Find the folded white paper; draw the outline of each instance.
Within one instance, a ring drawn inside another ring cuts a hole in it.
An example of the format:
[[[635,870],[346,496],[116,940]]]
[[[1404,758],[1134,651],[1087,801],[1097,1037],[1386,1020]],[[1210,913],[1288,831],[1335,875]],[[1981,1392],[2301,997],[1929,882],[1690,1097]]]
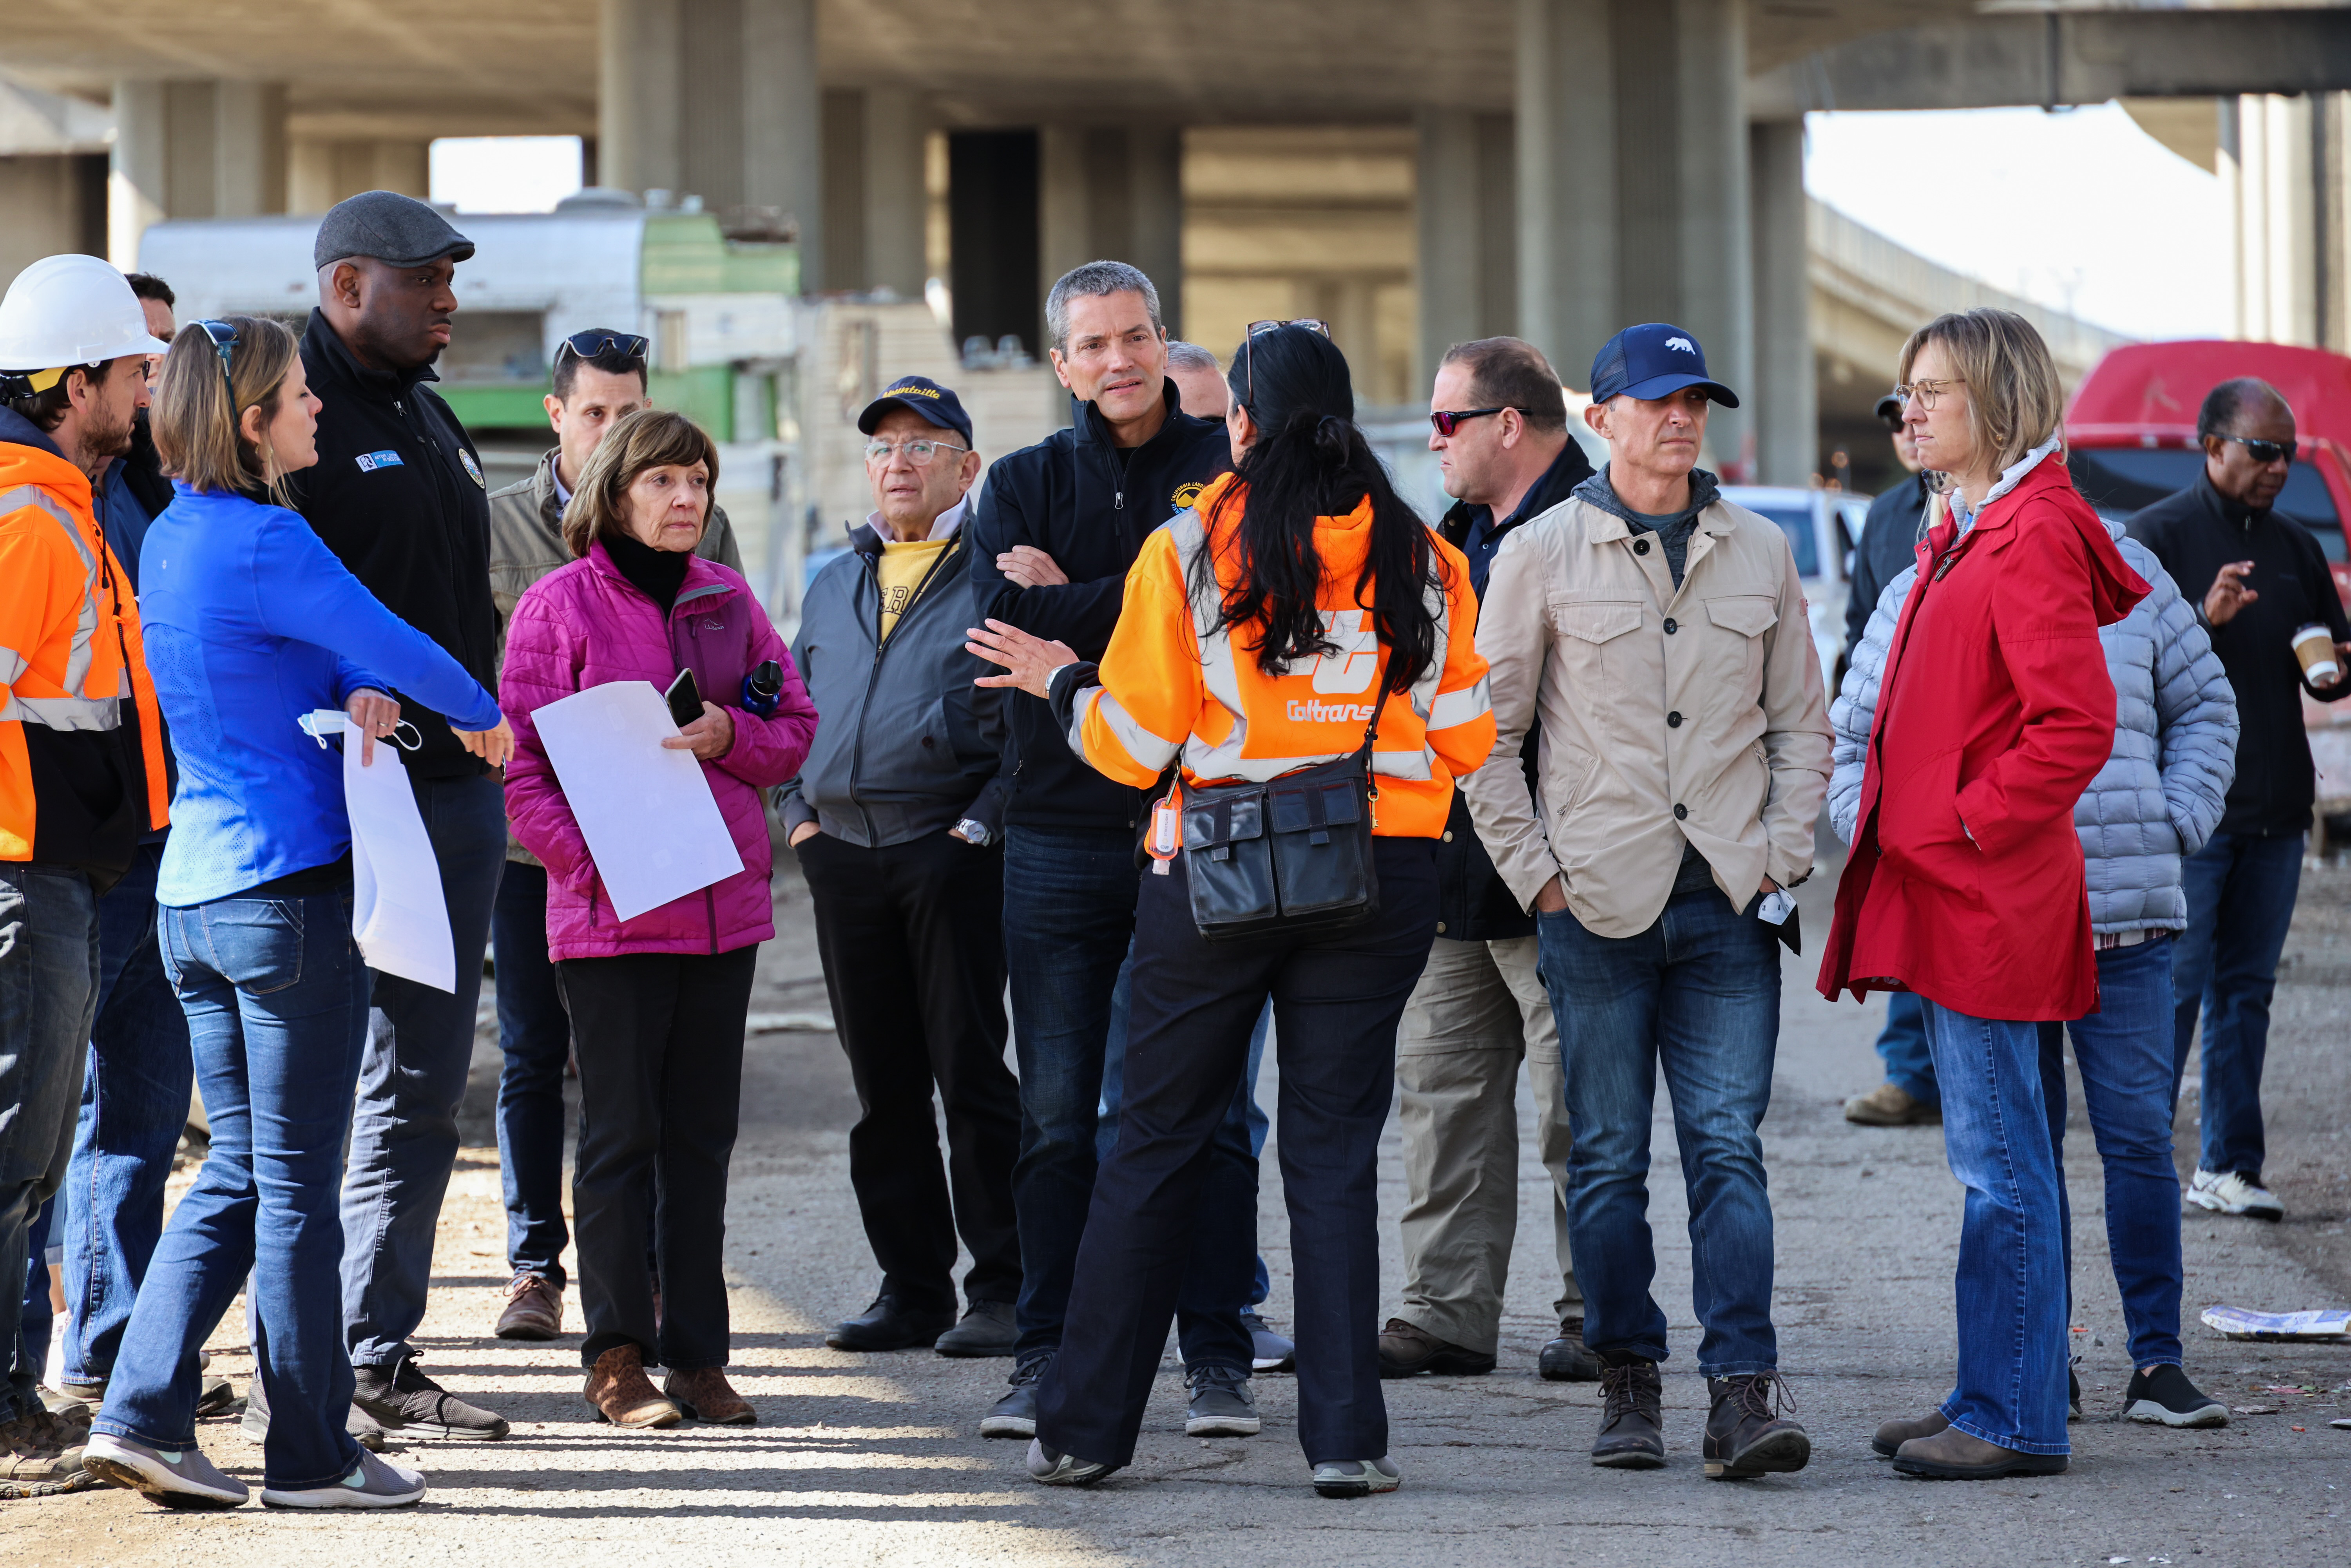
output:
[[[455,972],[454,944],[435,854],[417,809],[407,772],[394,746],[379,740],[371,765],[362,766],[360,737],[345,730],[343,743],[343,774],[352,836],[354,938],[371,968],[455,994]]]
[[[660,740],[679,735],[660,692],[648,681],[623,681],[594,686],[535,710],[531,717],[618,918],[625,921],[743,871],[743,863],[699,763],[689,751],[663,748]]]

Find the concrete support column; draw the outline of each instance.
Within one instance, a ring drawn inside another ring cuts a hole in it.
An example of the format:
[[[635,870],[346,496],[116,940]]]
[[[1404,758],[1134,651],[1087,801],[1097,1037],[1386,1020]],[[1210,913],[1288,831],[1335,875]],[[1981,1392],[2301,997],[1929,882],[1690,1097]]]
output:
[[[1099,255],[1094,249],[1086,159],[1087,127],[1047,124],[1038,131],[1039,281],[1040,298],[1061,275]]]
[[[241,217],[279,213],[287,210],[287,181],[285,89],[281,83],[223,82],[215,86],[214,213],[222,217]]]
[[[739,203],[753,208],[768,208],[794,215],[799,225],[801,288],[810,293],[825,287],[824,183],[820,115],[815,0],[695,0],[699,5],[738,5],[740,16],[739,78]]]
[[[2223,102],[2220,160],[2225,187],[2232,193],[2235,221],[2236,329],[2246,339],[2309,345],[2318,340],[2319,213],[2312,100],[2272,95],[2248,95]]]
[[[1614,21],[1622,0],[1519,0],[1517,34],[1516,152],[1519,332],[1544,350],[1569,385],[1583,387],[1596,350],[1618,327],[1617,258],[1616,76],[1613,62]]]
[[[1039,140],[1040,292],[1071,268],[1094,259],[1120,259],[1138,267],[1153,279],[1171,337],[1181,333],[1181,130],[1176,127],[1099,127],[1056,125],[1040,128]]]
[[[1759,481],[1774,485],[1807,485],[1818,468],[1818,396],[1809,318],[1807,205],[1802,170],[1803,122],[1793,120],[1755,123],[1750,130],[1755,309],[1753,401]]]
[[[609,186],[642,193],[653,189],[677,191],[681,176],[680,139],[684,109],[680,54],[680,0],[601,0],[598,144],[601,179]]]
[[[1515,131],[1510,116],[1452,110],[1422,110],[1417,120],[1416,189],[1418,331],[1413,377],[1416,396],[1427,388],[1447,348],[1459,342],[1515,331],[1518,318]]]
[[[915,94],[897,89],[868,89],[862,95],[862,168],[864,282],[871,287],[887,287],[906,298],[922,298],[928,272],[925,255],[929,201],[926,181],[927,114]]]
[[[116,127],[108,181],[108,248],[110,263],[126,271],[136,270],[140,241],[146,228],[165,217],[168,132],[165,119],[165,83],[153,80],[125,80],[115,83],[112,98]]]
[[[1182,167],[1184,133],[1179,126],[1137,126],[1125,131],[1128,232],[1123,256],[1153,279],[1160,298],[1164,321],[1171,337],[1181,338],[1184,325],[1182,234],[1183,221]]]
[[[1676,241],[1680,261],[1681,299],[1676,321],[1694,332],[1707,351],[1709,371],[1741,395],[1738,411],[1717,406],[1709,417],[1709,443],[1726,481],[1751,481],[1755,471],[1756,410],[1754,281],[1746,99],[1746,0],[1674,0],[1677,43],[1680,200]],[[1619,267],[1635,262],[1626,255]]]

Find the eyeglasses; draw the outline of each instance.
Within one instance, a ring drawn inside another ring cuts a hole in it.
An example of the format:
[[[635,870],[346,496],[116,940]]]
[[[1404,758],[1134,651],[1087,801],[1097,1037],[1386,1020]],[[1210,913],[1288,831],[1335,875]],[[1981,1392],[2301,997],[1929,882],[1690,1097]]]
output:
[[[877,439],[869,442],[863,451],[868,464],[886,463],[895,455],[902,454],[912,465],[919,467],[928,466],[941,451],[966,455],[972,449],[927,439],[915,439],[897,444]]]
[[[1253,340],[1256,336],[1288,326],[1296,326],[1319,333],[1328,339],[1332,337],[1329,322],[1320,319],[1292,319],[1288,320],[1264,319],[1250,322],[1245,329],[1244,345],[1248,395],[1244,400],[1244,406],[1254,409]]]
[[[227,321],[217,319],[204,319],[195,323],[213,345],[221,365],[225,387],[228,390],[233,414],[236,410],[232,372],[232,352],[240,341],[236,329]]]
[[[1893,395],[1905,406],[1915,397],[1924,411],[1934,412],[1943,391],[1948,387],[1965,384],[1963,378],[1949,378],[1936,381],[1922,381],[1912,383],[1897,385],[1893,389]]]
[[[2219,439],[2241,444],[2259,464],[2267,465],[2283,462],[2292,463],[2294,449],[2292,443],[2280,443],[2232,435],[2222,435]]]
[[[1524,412],[1508,409],[1508,405],[1498,407],[1453,411],[1432,411],[1428,417],[1438,436],[1451,438],[1463,422],[1508,411]]]
[[[641,335],[623,335],[601,329],[590,329],[569,335],[558,348],[556,359],[559,366],[567,353],[583,360],[591,360],[610,351],[632,361],[645,361],[648,351],[648,339]]]

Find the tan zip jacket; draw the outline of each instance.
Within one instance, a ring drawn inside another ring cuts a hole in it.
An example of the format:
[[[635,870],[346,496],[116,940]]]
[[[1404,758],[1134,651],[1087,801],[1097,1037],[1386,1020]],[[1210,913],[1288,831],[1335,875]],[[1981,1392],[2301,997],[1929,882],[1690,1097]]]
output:
[[[1677,590],[1659,541],[1603,509],[1573,497],[1513,530],[1495,558],[1476,638],[1488,661],[1497,732],[1494,760],[1464,782],[1478,831],[1501,876],[1525,908],[1555,873],[1562,877],[1570,912],[1593,935],[1620,939],[1645,932],[1663,913],[1687,841],[1698,849],[1733,906],[1744,909],[1767,875],[1784,887],[1810,874],[1816,820],[1827,789],[1833,737],[1798,571],[1782,530],[1766,517],[1719,499],[1700,512],[1690,536],[1683,581]],[[1528,725],[1540,717],[1540,810],[1516,761]]]

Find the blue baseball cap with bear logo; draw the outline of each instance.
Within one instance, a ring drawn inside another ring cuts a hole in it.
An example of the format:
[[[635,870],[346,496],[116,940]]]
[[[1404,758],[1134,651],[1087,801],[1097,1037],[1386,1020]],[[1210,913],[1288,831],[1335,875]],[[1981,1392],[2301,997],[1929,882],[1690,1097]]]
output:
[[[1711,400],[1732,409],[1740,405],[1733,391],[1708,377],[1703,351],[1693,335],[1677,327],[1661,322],[1625,328],[1605,344],[1593,362],[1591,393],[1593,402],[1604,402],[1620,394],[1644,401],[1657,401],[1690,386],[1703,387]]]

